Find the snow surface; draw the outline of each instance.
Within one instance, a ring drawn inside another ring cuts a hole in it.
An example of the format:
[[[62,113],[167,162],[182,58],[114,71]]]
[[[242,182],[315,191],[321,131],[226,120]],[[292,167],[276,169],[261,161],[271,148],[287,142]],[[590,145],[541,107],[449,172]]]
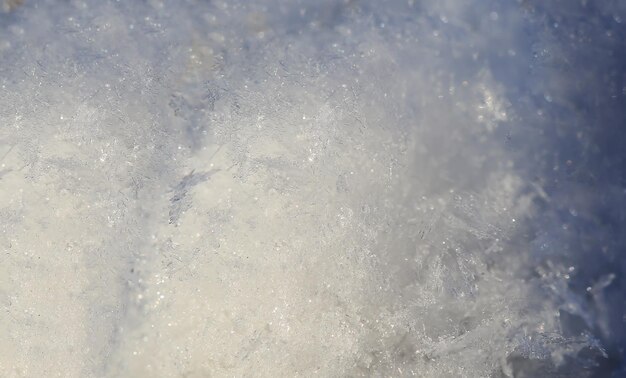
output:
[[[626,180],[623,147],[626,140],[626,2],[617,0],[450,0],[428,1],[287,0],[221,1],[4,0],[0,28],[0,377],[295,377],[384,376],[453,377],[624,377],[625,313]]]

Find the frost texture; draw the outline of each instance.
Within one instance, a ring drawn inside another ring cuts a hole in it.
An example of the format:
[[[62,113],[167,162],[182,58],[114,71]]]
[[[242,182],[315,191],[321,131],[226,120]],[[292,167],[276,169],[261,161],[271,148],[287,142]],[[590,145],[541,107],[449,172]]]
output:
[[[415,376],[446,377],[622,376],[624,369],[625,216],[624,141],[626,6],[620,1],[276,1],[4,1],[0,20],[0,372],[1,377]]]

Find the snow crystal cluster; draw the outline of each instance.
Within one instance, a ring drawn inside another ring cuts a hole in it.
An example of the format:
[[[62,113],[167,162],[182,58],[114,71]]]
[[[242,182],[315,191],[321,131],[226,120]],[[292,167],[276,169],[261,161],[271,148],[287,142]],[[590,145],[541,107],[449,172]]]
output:
[[[619,0],[360,0],[64,0],[3,0],[0,20],[0,377],[552,377],[624,377],[626,265],[626,153],[626,3]]]

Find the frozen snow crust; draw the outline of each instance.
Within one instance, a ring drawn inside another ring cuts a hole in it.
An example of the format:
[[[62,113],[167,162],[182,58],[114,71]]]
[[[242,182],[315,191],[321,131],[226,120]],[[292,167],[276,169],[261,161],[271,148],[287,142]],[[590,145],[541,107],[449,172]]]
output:
[[[619,1],[332,1],[5,1],[0,26],[0,377],[301,377],[378,376],[456,377],[623,377],[626,218],[624,166],[626,4]]]

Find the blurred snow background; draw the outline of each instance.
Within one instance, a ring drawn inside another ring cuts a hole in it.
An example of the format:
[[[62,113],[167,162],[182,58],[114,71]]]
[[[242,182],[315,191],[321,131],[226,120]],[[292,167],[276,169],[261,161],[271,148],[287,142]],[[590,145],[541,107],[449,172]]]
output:
[[[110,1],[4,0],[0,26],[0,377],[408,376],[429,377],[624,377],[626,265],[625,249],[626,2],[615,0],[271,1]]]

